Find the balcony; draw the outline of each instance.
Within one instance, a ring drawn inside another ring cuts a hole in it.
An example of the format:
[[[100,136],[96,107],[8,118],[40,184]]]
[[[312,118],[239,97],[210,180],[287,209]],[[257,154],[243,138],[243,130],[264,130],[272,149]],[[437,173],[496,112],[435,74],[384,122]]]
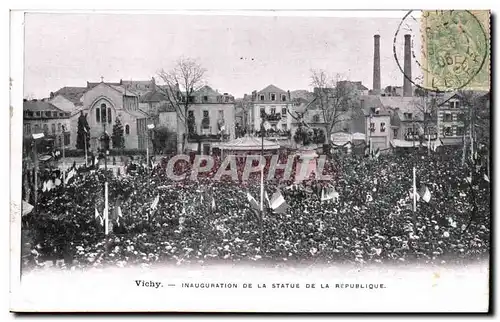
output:
[[[430,140],[437,140],[438,136],[437,133],[427,134],[421,136],[417,134],[414,134],[408,133],[404,135],[404,140],[407,141],[420,141],[420,139],[424,140],[425,141],[429,140],[429,136],[430,136]]]
[[[264,130],[264,137],[267,138],[268,138],[289,139],[291,136],[291,131],[289,130],[277,130],[271,129],[269,130]],[[261,131],[256,131],[255,133],[257,137],[261,137],[262,136]]]
[[[220,142],[222,138],[223,141],[229,140],[230,136],[229,134],[222,134],[224,135],[217,134],[201,133],[203,134],[191,133],[188,136],[188,142],[198,142],[202,141],[209,142]]]

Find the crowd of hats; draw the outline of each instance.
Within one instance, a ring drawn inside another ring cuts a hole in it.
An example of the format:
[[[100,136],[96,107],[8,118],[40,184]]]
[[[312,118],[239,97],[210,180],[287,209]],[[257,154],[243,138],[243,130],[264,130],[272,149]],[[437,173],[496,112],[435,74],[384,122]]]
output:
[[[176,182],[171,181],[161,169],[151,172],[141,167],[123,177],[115,177],[100,170],[75,175],[72,181],[40,195],[38,210],[26,217],[26,226],[31,237],[24,263],[28,267],[40,267],[45,260],[64,258],[67,267],[83,268],[107,266],[151,265],[155,263],[192,264],[207,264],[217,260],[278,265],[293,263],[404,263],[418,261],[425,263],[461,263],[488,257],[490,249],[490,185],[486,178],[486,164],[480,155],[475,161],[468,159],[462,164],[462,151],[450,151],[444,154],[387,154],[376,159],[345,155],[334,155],[327,168],[333,175],[332,184],[338,194],[337,200],[321,201],[321,188],[309,181],[295,185],[290,182],[266,182],[266,193],[280,190],[289,206],[285,213],[264,212],[263,221],[250,207],[247,197],[248,192],[259,200],[260,188],[258,177],[245,183],[230,181],[216,181],[206,178]],[[418,186],[426,185],[432,194],[429,203],[419,199],[415,213],[410,195],[413,165],[416,169]],[[104,206],[103,183],[106,177],[109,183],[109,207],[111,233],[105,237],[103,224],[95,217],[96,210],[101,214]],[[156,207],[151,206],[158,197]],[[115,215],[120,206],[120,216]]]

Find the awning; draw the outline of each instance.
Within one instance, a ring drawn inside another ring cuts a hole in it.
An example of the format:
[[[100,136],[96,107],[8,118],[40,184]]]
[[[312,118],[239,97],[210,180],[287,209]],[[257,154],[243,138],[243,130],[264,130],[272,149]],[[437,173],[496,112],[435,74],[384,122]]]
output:
[[[240,138],[227,142],[215,144],[211,146],[225,150],[238,151],[260,151],[261,149],[266,150],[276,150],[280,149],[280,145],[276,143],[266,140],[264,140],[262,144],[262,138],[256,137],[251,137],[249,136]]]
[[[412,141],[408,141],[396,139],[390,141],[391,145],[394,147],[409,148],[416,147],[420,146],[420,142]]]

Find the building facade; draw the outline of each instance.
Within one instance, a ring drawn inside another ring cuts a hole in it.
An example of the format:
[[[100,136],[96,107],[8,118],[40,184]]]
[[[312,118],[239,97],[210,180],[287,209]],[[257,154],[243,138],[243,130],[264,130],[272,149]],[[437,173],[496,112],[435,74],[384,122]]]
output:
[[[292,119],[289,114],[292,104],[289,93],[273,85],[270,85],[259,91],[254,91],[252,94],[251,123],[252,131],[259,132],[260,130],[262,120],[261,116],[264,111],[267,114],[271,129],[277,132],[281,132],[285,133],[291,129]]]
[[[65,87],[51,94],[50,103],[69,114],[70,126],[72,133],[71,137],[70,148],[76,149],[76,145],[78,124],[78,119],[81,113],[87,116],[87,121],[90,127],[90,148],[95,151],[101,146],[100,139],[105,130],[110,135],[112,134],[113,126],[118,118],[124,128],[124,149],[145,149],[148,136],[143,124],[149,115],[139,107],[141,97],[142,96],[126,88],[121,81],[116,83],[93,83],[87,82],[87,87]],[[150,106],[147,102],[145,106]],[[147,84],[151,84],[150,80]]]
[[[47,101],[32,100],[28,101],[26,99],[23,103],[23,136],[27,138],[31,137],[32,134],[44,133],[45,137],[54,140],[55,147],[70,146],[72,129],[70,123],[70,113],[62,110]]]
[[[170,110],[161,113],[160,120],[160,124],[165,125],[176,123],[178,136],[177,141],[177,147],[178,153],[182,152],[184,136],[187,136],[187,150],[195,151],[199,151],[204,154],[209,154],[213,145],[222,142],[231,140],[235,138],[235,101],[233,96],[227,93],[222,94],[208,86],[204,86],[192,94],[189,98],[182,96],[182,101],[189,100],[189,104],[187,118],[187,123],[176,114],[177,119],[174,123],[173,119],[175,111]]]
[[[449,93],[440,98],[437,104],[438,105],[437,112],[437,129],[439,138],[444,145],[459,145],[463,143],[464,137],[470,132],[466,125],[466,121],[467,117],[466,113],[470,108],[464,104],[461,96],[456,93]]]

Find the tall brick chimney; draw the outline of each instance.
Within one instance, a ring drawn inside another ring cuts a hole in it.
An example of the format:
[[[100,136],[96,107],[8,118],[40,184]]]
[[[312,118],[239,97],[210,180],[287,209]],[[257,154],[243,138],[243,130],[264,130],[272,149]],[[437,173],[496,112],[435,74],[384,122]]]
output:
[[[412,85],[410,80],[412,76],[411,71],[411,35],[407,34],[403,37],[405,38],[404,47],[404,75],[403,92],[403,96],[406,97],[411,97],[412,95]]]
[[[375,95],[379,95],[380,93],[381,88],[380,63],[380,35],[376,34],[378,35],[374,35],[374,55],[373,76],[373,94]]]

